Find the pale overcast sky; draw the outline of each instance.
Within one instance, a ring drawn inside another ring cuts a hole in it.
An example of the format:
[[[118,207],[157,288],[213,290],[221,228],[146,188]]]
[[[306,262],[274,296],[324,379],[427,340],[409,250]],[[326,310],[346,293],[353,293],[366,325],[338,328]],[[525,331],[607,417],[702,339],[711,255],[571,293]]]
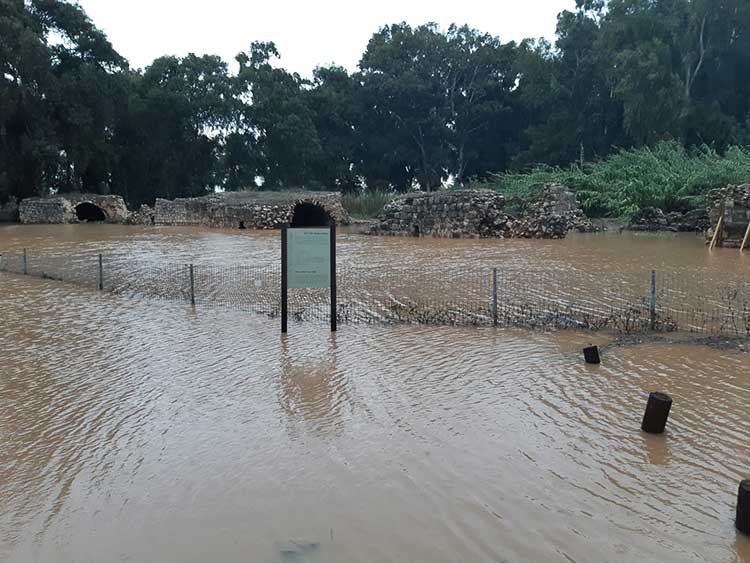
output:
[[[371,36],[384,24],[405,21],[414,26],[433,20],[445,28],[451,23],[466,24],[500,37],[504,42],[531,37],[554,39],[557,14],[563,9],[575,9],[575,0],[376,0],[364,3],[348,0],[293,1],[289,0],[242,1],[234,0],[78,0],[94,23],[107,34],[116,49],[131,62],[131,66],[142,68],[161,55],[217,54],[231,64],[238,52],[247,50],[253,40],[274,41],[281,52],[281,66],[308,77],[317,65],[335,63],[354,70]]]

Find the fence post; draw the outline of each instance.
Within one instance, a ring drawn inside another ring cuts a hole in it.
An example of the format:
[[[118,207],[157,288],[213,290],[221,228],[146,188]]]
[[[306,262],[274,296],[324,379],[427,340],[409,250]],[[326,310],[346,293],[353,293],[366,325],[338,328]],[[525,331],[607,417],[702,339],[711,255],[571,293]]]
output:
[[[497,327],[498,323],[498,283],[497,268],[493,268],[492,283],[492,304],[493,326]]]
[[[104,287],[104,274],[103,259],[103,255],[99,253],[98,257],[99,269],[99,282],[98,287],[100,291],[103,291]]]
[[[655,330],[657,317],[656,316],[656,271],[652,269],[651,276],[651,287],[650,310],[650,327],[652,331]]]
[[[190,283],[190,284],[191,305],[195,306],[195,298],[194,275],[194,266],[192,263],[189,265]]]
[[[23,273],[24,275],[28,275],[28,265],[27,250],[25,247],[23,250]]]

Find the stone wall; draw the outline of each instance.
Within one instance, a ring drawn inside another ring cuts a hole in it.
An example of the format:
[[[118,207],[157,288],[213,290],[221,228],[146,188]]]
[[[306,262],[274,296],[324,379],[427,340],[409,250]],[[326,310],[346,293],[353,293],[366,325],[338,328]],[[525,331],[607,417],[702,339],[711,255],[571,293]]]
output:
[[[509,236],[516,238],[531,238],[560,239],[565,238],[570,231],[585,232],[593,232],[597,230],[591,222],[584,214],[575,194],[566,187],[559,184],[550,184],[544,188],[536,201],[527,207],[523,215],[511,224]]]
[[[292,222],[293,215],[298,205],[306,203],[321,207],[338,225],[349,224],[349,216],[341,204],[341,193],[319,192],[233,192],[235,193],[216,194],[198,198],[187,198],[172,200],[157,199],[154,210],[154,222],[158,225],[196,225],[217,228],[235,229],[239,228],[254,229],[277,229]]]
[[[76,213],[76,206],[83,203],[90,203],[100,208],[105,216],[105,223],[125,223],[130,213],[122,197],[114,195],[76,194],[66,194],[57,196],[44,198],[31,198],[22,200],[19,206],[19,222],[26,224],[62,224],[79,222]]]
[[[511,219],[504,211],[505,198],[497,192],[486,190],[461,190],[441,192],[407,194],[388,203],[377,223],[371,227],[370,233],[377,235],[414,236],[429,236],[459,238],[497,237],[502,238],[508,229],[508,224]]]
[[[739,247],[750,222],[750,184],[736,186],[732,185],[710,192],[707,197],[709,221],[711,226],[707,233],[707,239],[711,240],[720,216],[723,211],[724,217],[722,231],[719,238],[723,247]]]
[[[138,211],[131,212],[127,219],[126,223],[130,225],[155,225],[155,215],[154,208],[146,204],[142,204]]]
[[[19,222],[25,224],[62,224],[71,221],[66,221],[72,210],[72,206],[64,198],[31,198],[23,200],[19,207]]]
[[[595,229],[584,216],[574,194],[561,185],[551,185],[544,189],[538,201],[530,205],[521,217],[515,217],[506,212],[506,200],[500,193],[488,190],[462,190],[427,193],[412,193],[400,197],[387,204],[377,223],[370,228],[370,235],[429,236],[459,238],[564,238],[569,230],[590,231]]]
[[[647,207],[636,212],[631,219],[627,227],[630,231],[661,231],[684,232],[704,232],[710,228],[709,219],[708,215],[705,209],[700,209],[691,211],[684,213],[675,212],[665,213],[660,209],[651,207]]]

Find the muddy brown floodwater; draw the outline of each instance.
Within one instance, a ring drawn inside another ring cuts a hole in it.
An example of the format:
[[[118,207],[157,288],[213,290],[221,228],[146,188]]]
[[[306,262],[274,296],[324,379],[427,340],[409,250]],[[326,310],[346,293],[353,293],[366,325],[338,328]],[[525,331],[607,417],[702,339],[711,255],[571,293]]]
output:
[[[606,344],[612,336],[569,331],[550,333],[484,328],[346,325],[334,336],[318,323],[293,323],[288,338],[279,337],[277,322],[258,315],[92,291],[55,282],[0,273],[0,562],[297,562],[750,561],[750,540],[734,531],[733,520],[738,482],[750,476],[750,356],[698,346],[653,344],[608,347],[601,367],[584,366],[579,349],[591,342]],[[750,273],[750,259],[732,250],[708,254],[695,236],[574,236],[565,241],[449,241],[373,238],[348,233],[341,238],[341,260],[386,266],[405,261],[433,267],[443,261],[631,271],[655,267],[691,271]],[[278,234],[177,229],[147,229],[85,225],[65,227],[0,227],[0,252],[25,247],[55,254],[106,252],[142,260],[226,262],[269,261],[278,257]],[[646,436],[638,430],[649,390],[671,392],[675,403],[666,436]]]

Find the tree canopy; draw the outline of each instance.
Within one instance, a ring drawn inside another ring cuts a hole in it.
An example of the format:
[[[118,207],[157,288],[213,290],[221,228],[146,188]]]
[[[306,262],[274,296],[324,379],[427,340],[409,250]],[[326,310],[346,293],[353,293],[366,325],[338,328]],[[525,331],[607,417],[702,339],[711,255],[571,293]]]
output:
[[[0,200],[69,191],[122,194],[132,206],[161,197],[195,196],[217,190],[305,188],[348,192],[426,190],[543,165],[562,166],[604,159],[614,151],[672,141],[684,147],[709,147],[720,154],[733,145],[750,144],[750,3],[745,0],[571,0],[570,9],[559,14],[556,43],[533,39],[505,43],[499,38],[466,26],[452,25],[446,31],[431,23],[416,27],[401,23],[386,25],[372,35],[355,73],[336,66],[318,68],[309,80],[281,68],[275,44],[249,41],[233,67],[213,54],[158,58],[144,70],[133,70],[77,4],[61,0],[0,0]]]

